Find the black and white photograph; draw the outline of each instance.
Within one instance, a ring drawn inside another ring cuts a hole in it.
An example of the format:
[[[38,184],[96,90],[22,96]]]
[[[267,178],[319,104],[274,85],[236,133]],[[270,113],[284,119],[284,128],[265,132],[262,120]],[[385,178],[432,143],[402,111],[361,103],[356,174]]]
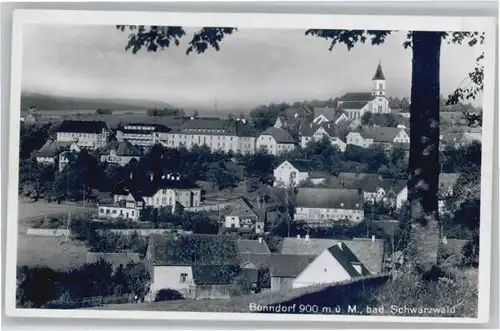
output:
[[[14,21],[12,76],[7,261],[7,308],[11,316],[129,318],[186,318],[268,320],[386,321],[411,319],[479,322],[488,320],[490,275],[492,170],[494,65],[495,47],[494,21],[486,18],[253,14],[122,13],[17,11]]]

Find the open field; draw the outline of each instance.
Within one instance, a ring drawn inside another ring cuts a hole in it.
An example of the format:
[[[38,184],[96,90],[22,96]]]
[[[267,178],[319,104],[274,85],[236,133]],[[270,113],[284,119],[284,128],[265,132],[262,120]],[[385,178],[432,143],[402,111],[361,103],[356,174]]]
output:
[[[49,204],[41,202],[31,203],[20,201],[18,207],[18,229],[17,252],[17,265],[26,265],[30,266],[41,265],[56,269],[61,269],[66,270],[85,263],[87,250],[83,244],[79,242],[71,242],[65,243],[65,238],[50,237],[32,236],[25,235],[26,229],[34,221],[46,216],[63,215],[71,211],[76,212],[94,209],[75,205],[67,205]]]
[[[94,207],[85,207],[77,205],[56,204],[52,204],[41,202],[36,202],[34,203],[19,201],[18,208],[18,233],[25,233],[27,228],[32,222],[41,218],[49,216],[53,216],[62,214],[66,214],[71,211],[73,212],[88,211],[94,210]]]
[[[55,269],[67,270],[85,263],[87,250],[83,243],[74,241],[65,243],[65,237],[52,237],[30,236],[23,234],[18,234],[17,265],[19,266],[26,265],[32,267],[37,265],[44,266]]]

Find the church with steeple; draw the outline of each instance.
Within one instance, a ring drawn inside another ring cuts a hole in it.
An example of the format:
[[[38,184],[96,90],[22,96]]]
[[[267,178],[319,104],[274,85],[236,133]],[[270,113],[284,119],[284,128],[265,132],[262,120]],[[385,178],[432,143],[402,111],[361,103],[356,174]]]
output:
[[[343,111],[350,120],[360,119],[365,112],[380,113],[390,113],[389,102],[386,96],[386,81],[380,60],[379,62],[372,80],[372,92],[350,92],[343,95],[339,100],[338,109]]]

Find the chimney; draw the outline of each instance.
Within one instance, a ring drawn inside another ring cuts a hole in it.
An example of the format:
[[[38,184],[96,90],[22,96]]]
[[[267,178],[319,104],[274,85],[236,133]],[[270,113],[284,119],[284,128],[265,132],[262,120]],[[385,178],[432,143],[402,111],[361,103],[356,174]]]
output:
[[[442,242],[443,244],[447,244],[447,237],[445,236],[442,237]]]
[[[328,128],[330,128],[330,122],[328,122]]]
[[[375,242],[375,235],[372,235],[372,242]]]
[[[297,237],[297,239],[300,239],[300,234],[298,234]]]
[[[262,237],[258,237],[258,242],[260,243],[264,242],[263,241]]]
[[[310,237],[308,233],[305,237],[305,240],[308,241],[309,241]]]

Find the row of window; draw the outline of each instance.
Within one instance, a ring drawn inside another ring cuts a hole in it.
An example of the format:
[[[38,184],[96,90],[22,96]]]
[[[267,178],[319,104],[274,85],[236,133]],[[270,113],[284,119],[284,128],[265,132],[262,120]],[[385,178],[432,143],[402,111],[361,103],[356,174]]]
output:
[[[118,215],[123,216],[127,215],[128,216],[130,211],[130,216],[134,217],[135,216],[135,212],[134,210],[128,211],[125,212],[125,215],[124,214],[123,210],[120,210],[120,213],[118,213],[118,210],[113,208],[114,209],[106,208],[100,208],[99,212],[101,213],[99,214],[114,215],[120,214]]]

